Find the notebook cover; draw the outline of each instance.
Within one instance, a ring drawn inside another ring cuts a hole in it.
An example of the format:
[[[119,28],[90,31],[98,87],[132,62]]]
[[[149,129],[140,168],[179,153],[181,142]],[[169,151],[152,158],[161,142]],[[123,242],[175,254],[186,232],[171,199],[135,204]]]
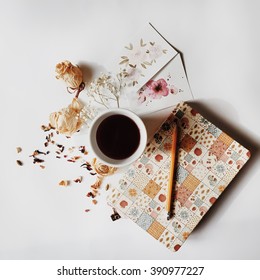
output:
[[[127,217],[172,251],[177,251],[182,245],[196,226],[250,157],[250,152],[224,132],[209,121],[186,103],[180,103],[160,128],[153,138],[147,145],[143,155],[134,163],[128,169],[120,180],[118,186],[112,189],[108,197],[109,204],[116,208],[119,213]],[[173,203],[173,218],[167,221],[166,198],[171,155],[172,128],[175,120],[177,120],[178,130],[178,150],[176,170],[176,182]]]

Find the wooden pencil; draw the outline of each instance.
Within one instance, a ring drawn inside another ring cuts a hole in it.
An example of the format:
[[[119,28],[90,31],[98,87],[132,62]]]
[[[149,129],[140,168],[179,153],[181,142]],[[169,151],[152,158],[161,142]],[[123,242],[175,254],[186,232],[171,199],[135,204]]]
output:
[[[171,157],[171,162],[169,178],[168,186],[168,190],[166,203],[167,219],[169,221],[172,216],[172,196],[174,187],[175,167],[176,162],[177,144],[177,137],[178,131],[177,124],[175,124],[175,126],[173,128],[172,138]]]

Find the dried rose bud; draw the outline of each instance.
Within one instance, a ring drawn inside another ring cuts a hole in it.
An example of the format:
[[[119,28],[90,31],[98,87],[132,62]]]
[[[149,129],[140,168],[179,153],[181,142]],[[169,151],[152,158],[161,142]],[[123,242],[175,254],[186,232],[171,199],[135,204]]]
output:
[[[96,172],[97,173],[102,176],[106,176],[111,175],[117,170],[117,168],[109,166],[98,161],[97,160],[95,157],[92,162],[92,166],[93,168]]]
[[[56,67],[56,71],[57,75],[56,78],[58,79],[62,79],[67,85],[69,87],[73,89],[75,89],[79,88],[79,87],[83,81],[83,75],[81,69],[77,66],[74,65],[69,61],[66,60],[62,62],[57,64]]]

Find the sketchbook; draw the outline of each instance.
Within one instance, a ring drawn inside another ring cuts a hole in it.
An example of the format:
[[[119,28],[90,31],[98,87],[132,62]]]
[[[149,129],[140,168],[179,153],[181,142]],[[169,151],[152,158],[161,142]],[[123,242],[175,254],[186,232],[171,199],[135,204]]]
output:
[[[172,251],[178,251],[196,226],[237,174],[250,157],[250,152],[230,136],[217,127],[189,105],[185,103],[181,103],[176,106],[171,114],[155,134],[152,140],[148,143],[142,156],[124,173],[117,186],[112,189],[108,197],[108,203],[116,209],[120,214],[129,218],[150,235]],[[173,199],[173,218],[167,221],[166,197],[171,159],[172,128],[176,121],[178,126],[178,149],[175,176],[176,181]]]

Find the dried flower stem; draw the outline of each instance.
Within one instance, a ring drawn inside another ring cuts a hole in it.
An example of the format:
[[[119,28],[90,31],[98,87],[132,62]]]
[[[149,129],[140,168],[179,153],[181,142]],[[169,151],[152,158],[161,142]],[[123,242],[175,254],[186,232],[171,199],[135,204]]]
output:
[[[95,80],[90,84],[89,91],[90,97],[91,95],[94,100],[94,101],[106,107],[107,108],[109,108],[109,102],[110,100],[115,101],[118,108],[120,107],[119,101],[120,95],[122,88],[126,86],[125,85],[124,78],[126,77],[126,73],[122,70],[120,73],[115,76],[114,77],[109,74],[102,74]]]
[[[81,91],[84,90],[85,86],[85,84],[83,81],[78,88],[73,88],[67,87],[67,91],[71,94],[76,93],[75,98],[78,98]]]

